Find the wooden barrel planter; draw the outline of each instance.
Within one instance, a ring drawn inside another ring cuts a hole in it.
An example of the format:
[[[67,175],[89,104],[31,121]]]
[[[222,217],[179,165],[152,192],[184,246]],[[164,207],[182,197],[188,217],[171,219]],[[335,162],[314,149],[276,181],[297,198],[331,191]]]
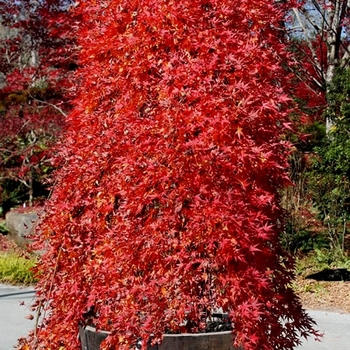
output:
[[[224,331],[222,332],[203,333],[193,334],[165,334],[161,345],[148,345],[147,350],[241,350],[241,348],[232,347],[232,331]],[[100,343],[108,336],[108,332],[102,331],[97,331],[94,327],[87,326],[80,328],[79,333],[80,341],[81,339],[82,350],[100,350]]]

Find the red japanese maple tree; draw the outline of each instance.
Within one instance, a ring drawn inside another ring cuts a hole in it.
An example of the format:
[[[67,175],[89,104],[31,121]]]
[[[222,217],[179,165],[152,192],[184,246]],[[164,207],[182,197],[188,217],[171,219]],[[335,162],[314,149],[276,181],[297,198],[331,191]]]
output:
[[[300,338],[316,333],[292,288],[294,262],[281,248],[278,238],[283,226],[283,212],[280,206],[280,190],[289,184],[287,171],[288,143],[284,141],[284,132],[290,128],[289,115],[293,106],[287,95],[290,80],[282,66],[288,58],[283,41],[281,22],[283,10],[278,3],[258,0],[191,0],[173,1],[145,0],[108,0],[104,1],[83,1],[73,10],[83,17],[78,40],[81,49],[79,65],[80,86],[73,111],[68,118],[68,131],[60,149],[62,166],[56,174],[56,184],[40,228],[40,241],[47,249],[38,266],[40,281],[37,286],[38,310],[44,317],[41,325],[23,347],[35,349],[78,349],[77,324],[93,323],[97,328],[112,331],[102,347],[108,349],[127,349],[140,338],[146,343],[152,333],[159,342],[164,332],[195,332],[203,328],[206,318],[211,311],[219,308],[228,313],[233,324],[234,342],[246,349],[294,349]]]

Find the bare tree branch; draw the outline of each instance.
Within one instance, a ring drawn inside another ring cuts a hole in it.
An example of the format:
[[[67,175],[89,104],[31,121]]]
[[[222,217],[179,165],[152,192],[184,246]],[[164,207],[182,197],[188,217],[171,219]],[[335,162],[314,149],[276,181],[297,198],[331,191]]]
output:
[[[67,115],[61,108],[54,104],[48,102],[44,100],[42,100],[35,98],[29,91],[29,96],[34,100],[38,102],[49,106],[52,107],[58,111],[65,117],[67,117]]]
[[[319,62],[317,55],[315,51],[307,30],[305,26],[304,25],[299,13],[298,9],[294,8],[293,7],[293,11],[296,17],[300,27],[304,33],[305,39],[309,48],[310,49],[313,60],[313,65],[316,67],[317,71],[322,71],[322,68]]]

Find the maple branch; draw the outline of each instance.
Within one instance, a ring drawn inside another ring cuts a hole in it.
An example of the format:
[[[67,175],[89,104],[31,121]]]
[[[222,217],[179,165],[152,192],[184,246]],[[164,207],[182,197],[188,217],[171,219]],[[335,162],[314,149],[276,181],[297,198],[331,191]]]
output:
[[[51,107],[52,107],[58,111],[65,117],[67,117],[67,115],[61,108],[56,105],[51,103],[44,100],[41,100],[34,97],[30,92],[29,90],[29,96],[34,100],[38,102],[42,103]]]
[[[0,164],[5,164],[10,160],[15,157],[19,156],[26,153],[27,151],[31,149],[32,145],[30,145],[20,150],[15,151],[11,152],[10,150],[5,149],[1,149],[2,153],[4,151],[10,152],[10,156],[9,154],[6,158],[4,156],[0,162]]]
[[[56,263],[55,266],[53,273],[51,277],[49,289],[48,293],[48,297],[52,296],[51,295],[52,290],[53,286],[53,281],[58,269],[58,265],[60,258],[62,250],[63,244],[59,247]],[[41,315],[41,310],[43,306],[42,300],[41,302],[40,300],[37,310],[35,323],[34,334],[34,338],[37,339],[37,331],[38,327],[39,319]],[[44,311],[43,318],[45,318],[46,310],[45,308]]]
[[[324,13],[321,9],[321,8],[318,3],[317,0],[313,0],[311,1],[322,18],[323,21],[328,25],[329,25],[327,21],[327,19]]]
[[[315,30],[317,32],[321,31],[322,30],[323,32],[324,28],[321,29],[314,21],[313,21],[308,12],[304,7],[302,10],[302,12],[303,14],[307,20]]]

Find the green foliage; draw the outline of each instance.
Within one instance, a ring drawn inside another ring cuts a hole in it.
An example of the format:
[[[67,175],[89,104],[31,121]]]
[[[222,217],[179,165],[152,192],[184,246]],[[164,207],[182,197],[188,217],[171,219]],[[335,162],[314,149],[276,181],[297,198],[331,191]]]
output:
[[[332,118],[336,125],[336,130],[333,130],[337,136],[345,136],[349,134],[350,112],[350,69],[344,70],[338,70],[334,80],[332,84],[329,88],[329,90],[327,98],[329,107],[325,113],[328,118]]]
[[[8,228],[6,226],[5,220],[0,220],[0,233],[6,235],[8,232]],[[0,215],[2,214],[0,210]]]
[[[324,248],[329,246],[328,242],[324,234],[320,234],[320,223],[316,216],[317,212],[313,206],[312,198],[308,194],[308,169],[310,161],[310,154],[304,151],[299,147],[302,143],[300,142],[296,147],[289,160],[290,166],[290,176],[293,182],[293,186],[289,186],[283,193],[283,199],[282,203],[287,215],[285,228],[281,235],[281,242],[284,248],[293,254],[298,252],[305,253],[309,252],[317,248]],[[314,142],[313,134],[307,147],[313,147]],[[314,127],[311,125],[310,130]]]
[[[314,204],[318,211],[319,217],[323,222],[327,230],[332,248],[338,248],[344,251],[344,240],[347,230],[347,224],[350,218],[349,204],[350,196],[350,141],[349,137],[350,129],[350,70],[339,72],[330,87],[328,97],[329,107],[325,113],[325,117],[332,118],[334,125],[330,133],[315,149],[315,155],[312,160],[312,166],[308,174],[309,191],[310,191]]]
[[[315,267],[321,268],[346,268],[350,266],[350,261],[349,257],[346,256],[341,249],[316,249],[311,256],[311,261],[313,261]]]
[[[326,136],[326,128],[325,124],[319,121],[315,121],[315,122],[305,126],[303,132],[308,136],[305,142],[303,147],[302,147],[304,151],[311,151],[316,147],[321,146]]]
[[[301,253],[307,253],[313,251],[316,249],[328,248],[328,242],[326,236],[322,234],[315,234],[310,227],[306,226],[305,222],[298,222],[298,218],[290,217],[286,225],[285,229],[281,235],[281,242],[284,248],[288,250],[289,252],[294,253],[300,252]]]
[[[34,284],[36,281],[33,275],[32,269],[36,262],[36,258],[32,257],[28,257],[20,256],[14,252],[0,252],[0,283],[4,283],[17,284],[27,285]]]
[[[350,268],[350,257],[346,256],[340,249],[316,249],[308,254],[297,259],[296,270],[296,274],[300,275],[305,276],[309,274],[331,268]]]
[[[295,185],[285,193],[285,207],[288,213],[288,223],[282,237],[283,245],[292,252],[300,251],[305,252],[315,249],[327,248],[344,250],[344,239],[347,232],[347,224],[349,220],[350,198],[350,142],[349,137],[350,115],[350,71],[338,71],[332,85],[329,87],[328,100],[328,107],[324,113],[324,117],[333,120],[334,125],[329,135],[327,135],[324,123],[317,121],[310,124],[302,125],[302,131],[306,136],[304,140],[295,142],[296,150],[291,157],[290,161],[291,167],[291,177]]]

